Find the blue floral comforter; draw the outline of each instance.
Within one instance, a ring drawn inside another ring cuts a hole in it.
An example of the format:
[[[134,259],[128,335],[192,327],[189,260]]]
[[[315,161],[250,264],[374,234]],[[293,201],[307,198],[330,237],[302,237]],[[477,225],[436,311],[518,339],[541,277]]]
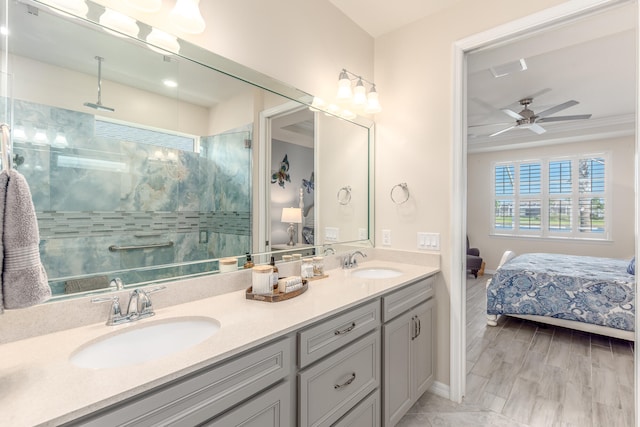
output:
[[[606,258],[540,253],[532,253],[516,256],[498,269],[487,287],[487,314],[513,314],[545,316],[594,324],[629,331],[634,331],[635,293],[635,277],[627,272],[628,261]]]

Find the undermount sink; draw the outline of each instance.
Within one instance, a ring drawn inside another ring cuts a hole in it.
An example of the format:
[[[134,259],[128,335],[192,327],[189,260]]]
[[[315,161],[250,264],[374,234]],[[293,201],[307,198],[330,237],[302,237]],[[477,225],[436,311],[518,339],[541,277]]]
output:
[[[352,277],[370,279],[384,279],[398,277],[404,274],[400,271],[395,269],[387,268],[380,268],[372,267],[370,268],[361,268],[353,271],[351,274]]]
[[[144,324],[130,326],[130,329],[119,331],[83,345],[70,355],[70,362],[74,365],[82,368],[95,369],[111,368],[137,364],[156,359],[187,349],[200,343],[215,334],[220,328],[220,324],[216,319],[205,317],[185,317],[156,321]]]

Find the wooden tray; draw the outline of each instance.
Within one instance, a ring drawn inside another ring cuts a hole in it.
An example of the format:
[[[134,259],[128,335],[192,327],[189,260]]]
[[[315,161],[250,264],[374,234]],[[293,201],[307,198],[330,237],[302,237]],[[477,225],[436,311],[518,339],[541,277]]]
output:
[[[303,280],[307,280],[311,281],[323,279],[329,277],[329,276],[325,274],[325,275],[309,277],[309,278]]]
[[[252,287],[247,288],[245,294],[246,299],[263,301],[270,302],[277,302],[287,300],[295,297],[305,292],[308,288],[308,283],[307,279],[303,279],[302,282],[303,283],[302,287],[294,291],[285,293],[284,294],[277,292],[270,294],[252,294]]]

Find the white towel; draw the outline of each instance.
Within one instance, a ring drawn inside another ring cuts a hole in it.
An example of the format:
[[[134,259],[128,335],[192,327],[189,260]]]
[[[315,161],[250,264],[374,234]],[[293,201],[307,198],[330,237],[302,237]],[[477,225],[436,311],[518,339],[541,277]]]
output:
[[[4,203],[2,244],[4,248],[4,256],[2,274],[2,282],[3,304],[6,309],[24,308],[44,302],[51,297],[51,290],[49,286],[46,272],[41,263],[39,252],[39,234],[37,221],[30,191],[27,181],[18,171],[12,169],[8,172],[9,178]]]

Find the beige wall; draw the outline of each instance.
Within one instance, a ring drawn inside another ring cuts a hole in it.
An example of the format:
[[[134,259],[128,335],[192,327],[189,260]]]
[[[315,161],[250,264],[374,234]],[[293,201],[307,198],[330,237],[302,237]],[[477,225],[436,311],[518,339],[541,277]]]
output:
[[[376,203],[375,207],[377,246],[383,229],[391,229],[393,249],[416,249],[416,231],[440,232],[442,274],[437,285],[438,310],[437,357],[436,381],[449,385],[450,293],[451,270],[450,259],[451,201],[450,192],[452,165],[451,151],[452,131],[453,42],[563,2],[558,0],[548,0],[533,2],[516,2],[508,0],[467,0],[439,13],[376,39],[375,58],[375,77],[384,111],[376,117]],[[407,182],[411,195],[411,201],[399,207],[393,204],[389,196],[390,188],[400,182]]]
[[[634,161],[635,141],[633,137],[629,137],[549,146],[545,147],[473,154],[468,156],[468,166],[467,229],[472,246],[479,248],[487,269],[495,270],[505,249],[518,253],[533,252],[546,252],[631,259],[634,252]],[[611,226],[611,240],[606,242],[547,239],[525,239],[501,236],[491,236],[491,211],[493,204],[493,162],[532,159],[546,157],[609,151],[611,156],[609,166],[611,181],[611,199],[606,211],[613,215]]]

